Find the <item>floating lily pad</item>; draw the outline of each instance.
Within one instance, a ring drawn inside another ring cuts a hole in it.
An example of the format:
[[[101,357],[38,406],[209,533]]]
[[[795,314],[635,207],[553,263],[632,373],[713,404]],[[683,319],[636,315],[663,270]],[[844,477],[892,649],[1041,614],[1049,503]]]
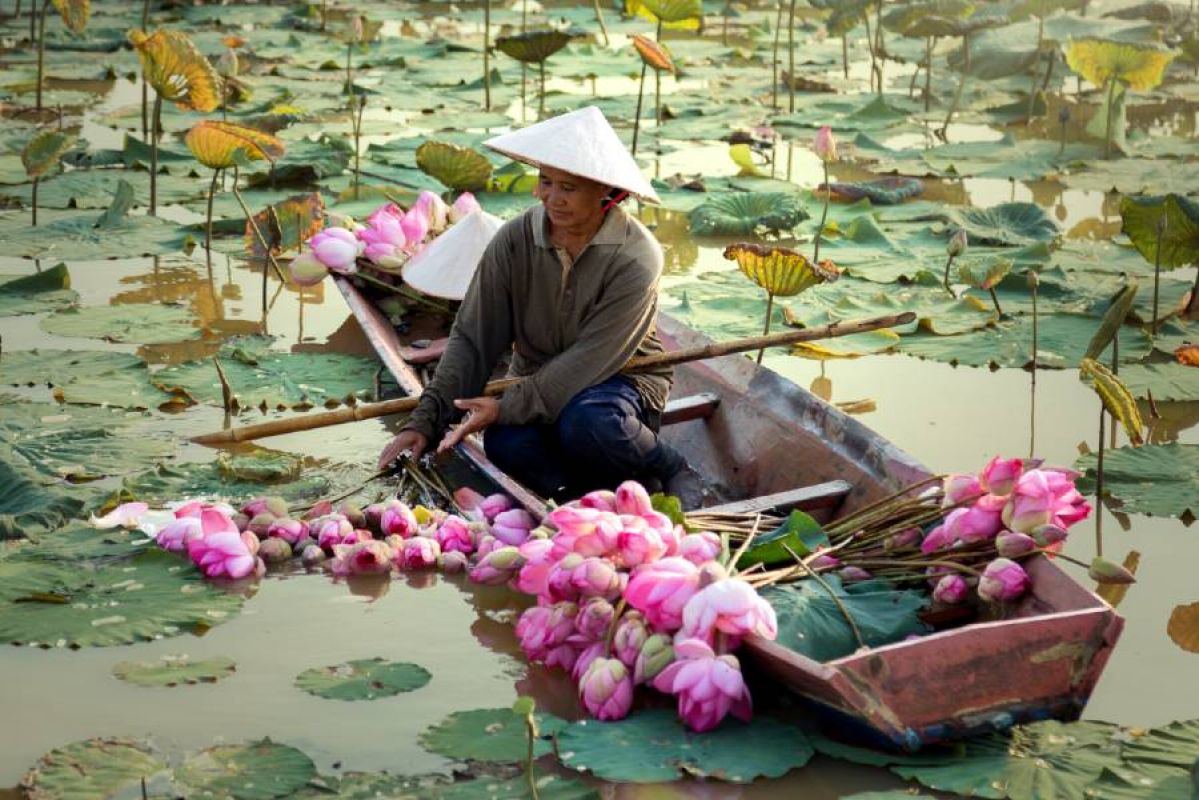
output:
[[[129,558],[152,547],[146,534],[139,530],[121,528],[99,529],[87,522],[72,521],[62,527],[48,532],[29,535],[30,542],[15,552],[15,556],[25,560],[67,562],[71,564],[79,564],[85,562],[90,566]]]
[[[1056,239],[1061,234],[1058,225],[1041,207],[1033,203],[1016,202],[1001,204],[987,208],[962,207],[952,209],[947,216],[951,223],[966,230],[971,245],[1022,246]]]
[[[67,800],[75,798],[113,797],[128,791],[135,791],[142,779],[147,779],[164,769],[165,765],[144,742],[126,738],[98,738],[73,743],[46,753],[22,779],[21,786],[30,800]]]
[[[315,766],[309,757],[296,748],[263,739],[258,742],[242,745],[220,745],[209,748],[191,757],[175,771],[175,780],[192,790],[187,796],[198,798],[234,798],[238,800],[270,800],[291,795],[306,785],[316,774]]]
[[[860,646],[843,612],[848,611],[867,646],[878,646],[898,641],[909,635],[924,633],[927,629],[918,616],[929,600],[921,591],[898,590],[884,581],[869,581],[842,586],[839,576],[829,575],[823,580],[836,594],[835,600],[819,582],[806,580],[768,588],[761,593],[777,612],[779,630],[778,643],[817,661],[828,661],[852,653]]]
[[[187,655],[175,656],[167,655],[154,662],[140,662],[122,661],[113,666],[113,675],[119,679],[139,686],[150,687],[173,687],[181,684],[192,685],[200,683],[214,683],[234,673],[236,664],[230,658],[222,657],[193,661]]]
[[[121,645],[207,629],[224,621],[239,612],[244,598],[208,585],[190,564],[166,552],[148,551],[131,559],[93,568],[51,563],[33,564],[11,558],[0,562],[0,641],[51,647],[60,645],[72,647]]]
[[[1163,727],[1151,729],[1146,733],[1134,736],[1124,747],[1121,754],[1124,761],[1150,763],[1187,770],[1191,769],[1199,755],[1199,720],[1175,721]]]
[[[787,193],[730,192],[717,194],[707,199],[690,213],[690,229],[693,234],[703,236],[737,236],[751,234],[760,227],[774,232],[789,230],[810,216],[796,195]]]
[[[152,303],[137,303],[103,306],[92,306],[58,312],[44,319],[41,324],[44,330],[57,336],[95,338],[113,342],[166,343],[185,341],[198,338],[202,331],[196,326],[193,313],[185,307]]]
[[[0,316],[9,316],[39,313],[67,308],[78,302],[79,294],[70,288],[70,276],[65,264],[60,263],[53,268],[27,276],[13,278],[0,283]]]
[[[352,661],[332,666],[308,669],[296,677],[295,683],[297,687],[313,695],[333,700],[371,700],[416,690],[427,684],[432,677],[428,671],[415,664],[403,662],[391,662],[378,657]]]
[[[564,765],[609,781],[648,783],[674,780],[686,775],[715,778],[735,783],[748,783],[759,777],[779,777],[807,763],[814,751],[801,730],[769,718],[758,717],[750,724],[728,719],[714,730],[699,735],[688,731],[672,710],[654,709],[638,712],[623,720],[612,722],[585,720],[569,725],[558,733],[558,754]]]
[[[527,777],[522,775],[514,778],[504,779],[487,776],[430,787],[427,796],[433,800],[526,800],[531,796]],[[601,796],[597,789],[584,783],[567,779],[551,774],[539,773],[536,778],[538,797],[547,800],[594,800]]]
[[[1129,365],[1121,368],[1119,376],[1136,398],[1146,398],[1151,395],[1155,401],[1186,401],[1199,400],[1199,368],[1192,366],[1175,363],[1147,363]]]
[[[1191,777],[1190,770],[1163,766],[1159,764],[1135,762],[1108,765],[1096,780],[1086,787],[1086,798],[1097,800],[1169,800],[1193,798],[1195,785]]]
[[[1124,447],[1108,450],[1104,458],[1104,490],[1122,503],[1122,511],[1153,516],[1168,516],[1191,517],[1199,515],[1199,445],[1172,443],[1139,447]],[[1093,492],[1097,457],[1094,453],[1083,456],[1075,462],[1075,467],[1085,473],[1078,483],[1079,490],[1084,493]]]
[[[93,211],[66,211],[44,210],[39,213],[39,226],[30,227],[28,212],[0,212],[0,240],[5,241],[5,255],[10,257],[66,260],[124,258],[145,255],[160,255],[178,251],[184,246],[185,238],[178,225],[160,217],[132,216],[109,228],[98,228],[98,215]]]
[[[425,750],[458,760],[517,762],[526,758],[528,746],[525,722],[509,708],[495,708],[455,712],[420,734],[419,742]],[[538,714],[537,719],[542,736],[549,737],[559,732],[567,723],[558,717]],[[543,739],[534,743],[535,758],[553,751],[552,746]]]
[[[151,409],[175,401],[174,396],[153,386],[150,381],[150,374],[144,361],[133,354],[107,351],[41,350],[9,351],[0,356],[0,383],[16,386],[44,385],[51,387],[54,399],[67,403],[93,405],[106,405],[130,409]]]
[[[10,539],[33,535],[60,527],[85,508],[85,498],[80,496],[78,492],[69,492],[57,486],[44,486],[36,476],[17,464],[10,454],[0,451],[0,540]]]
[[[152,503],[163,503],[185,497],[218,497],[233,500],[247,499],[264,493],[264,483],[240,479],[226,475],[214,461],[207,464],[182,464],[175,466],[160,465],[153,469],[125,479],[122,486],[133,498]],[[309,469],[296,481],[266,484],[271,494],[281,496],[290,501],[313,500],[334,493],[341,484],[353,485],[354,480],[360,481],[366,477],[362,471],[351,471],[343,467],[332,470],[339,473],[340,481],[335,481],[325,470]]]
[[[827,189],[836,196],[854,201],[865,198],[878,205],[896,205],[920,194],[923,190],[923,183],[913,178],[894,176],[860,182],[836,182],[818,187],[821,190]]]

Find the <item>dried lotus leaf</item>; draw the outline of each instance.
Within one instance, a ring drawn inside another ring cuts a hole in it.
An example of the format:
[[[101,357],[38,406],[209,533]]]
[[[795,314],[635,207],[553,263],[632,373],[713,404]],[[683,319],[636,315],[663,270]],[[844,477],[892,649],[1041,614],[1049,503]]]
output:
[[[141,64],[144,78],[163,99],[174,101],[180,109],[210,112],[219,107],[222,100],[222,86],[220,77],[206,57],[202,55],[187,35],[179,31],[159,30],[149,35],[139,30],[129,32],[129,39],[136,50]]]

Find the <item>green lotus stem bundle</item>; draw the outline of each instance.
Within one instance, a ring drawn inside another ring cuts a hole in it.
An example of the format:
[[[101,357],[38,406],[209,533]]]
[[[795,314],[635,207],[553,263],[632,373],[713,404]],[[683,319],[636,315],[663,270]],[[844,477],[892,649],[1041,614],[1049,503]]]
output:
[[[860,649],[866,646],[860,630],[855,620],[837,594],[827,582],[816,571],[811,569],[791,548],[784,544],[784,548],[796,559],[797,564],[803,567],[811,578],[817,582],[828,594],[848,624]]]

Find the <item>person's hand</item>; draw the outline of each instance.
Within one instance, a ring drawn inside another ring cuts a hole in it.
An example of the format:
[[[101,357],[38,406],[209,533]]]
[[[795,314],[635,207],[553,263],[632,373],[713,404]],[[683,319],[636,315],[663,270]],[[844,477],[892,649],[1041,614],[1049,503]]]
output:
[[[483,430],[497,420],[499,416],[499,400],[493,397],[483,397],[454,400],[455,406],[460,409],[467,411],[466,419],[447,433],[438,446],[437,452],[441,452],[451,449],[467,436],[473,433]]]
[[[378,460],[378,469],[383,470],[402,455],[404,451],[410,451],[413,459],[418,459],[428,446],[428,440],[425,435],[415,430],[408,429],[402,431],[397,435],[385,446]]]

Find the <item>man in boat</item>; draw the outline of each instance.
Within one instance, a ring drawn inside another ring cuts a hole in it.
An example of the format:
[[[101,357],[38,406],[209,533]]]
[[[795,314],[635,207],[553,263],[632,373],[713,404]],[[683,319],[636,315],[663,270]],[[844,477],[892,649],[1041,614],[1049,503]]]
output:
[[[416,410],[380,456],[381,468],[407,450],[417,457],[440,437],[438,452],[452,448],[468,435],[482,430],[486,454],[495,464],[543,496],[561,499],[595,489],[612,489],[623,480],[636,479],[679,496],[689,508],[703,500],[698,476],[677,452],[660,440],[657,427],[672,383],[670,368],[632,375],[618,374],[629,359],[663,351],[656,333],[657,289],[663,266],[662,250],[650,231],[617,204],[631,194],[656,204],[657,195],[598,108],[587,107],[484,142],[485,146],[540,169],[535,195],[541,203],[503,225],[489,243],[458,311],[446,350]],[[510,375],[525,379],[499,397],[479,396],[496,365],[511,350]],[[446,433],[447,428],[463,412],[466,418]]]

